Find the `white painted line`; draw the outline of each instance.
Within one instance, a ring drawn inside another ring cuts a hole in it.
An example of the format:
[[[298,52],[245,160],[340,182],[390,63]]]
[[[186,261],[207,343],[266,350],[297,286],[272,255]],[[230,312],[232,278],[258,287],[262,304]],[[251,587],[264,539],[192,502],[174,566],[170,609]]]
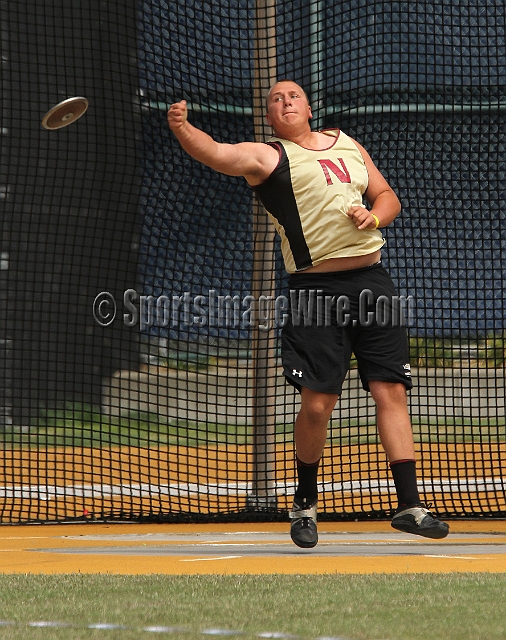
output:
[[[475,560],[491,559],[489,558],[484,558],[483,556],[479,557],[467,556],[457,556],[438,554],[439,555],[433,554],[425,554],[424,557],[438,558],[453,559]]]
[[[141,631],[155,633],[198,634],[222,637],[247,634],[255,637],[276,640],[299,640],[303,637],[283,632],[275,632],[269,631],[256,633],[230,629],[212,628],[204,629],[200,631],[196,631],[186,628],[165,626],[163,625],[151,625],[141,628],[136,628],[119,624],[109,623],[94,623],[84,626],[55,621],[35,621],[29,622],[0,620],[0,627],[12,626],[25,627],[23,626],[36,627],[67,627],[75,629],[123,630],[130,631]],[[312,640],[350,640],[341,636],[320,636]],[[311,640],[311,637],[304,637],[307,640]]]
[[[245,632],[240,631],[221,629],[216,629],[210,628],[212,629],[206,629],[201,631],[200,633],[207,635],[223,635],[227,636],[234,635],[239,635],[244,633]]]
[[[193,544],[196,546],[200,546],[221,547],[240,547],[253,546],[257,546],[258,543],[225,542],[209,542],[197,542]]]
[[[142,628],[142,631],[148,632],[159,633],[185,633],[186,630],[173,627],[163,626],[150,626]]]
[[[209,558],[201,558],[189,559],[185,559],[179,560],[182,562],[192,562],[209,561],[220,560],[231,559],[240,558],[243,556],[237,555],[232,555],[230,556],[217,557]]]
[[[123,625],[106,623],[95,623],[93,624],[87,625],[86,629],[87,628],[92,629],[105,629],[109,630],[114,629],[118,629],[125,630],[129,628]]]
[[[49,627],[53,628],[54,627],[67,627],[71,626],[67,623],[58,622],[54,621],[36,621],[34,622],[30,622],[29,621],[28,626],[33,627],[38,627],[42,628]]]
[[[44,501],[52,500],[62,497],[99,497],[108,496],[157,498],[186,496],[194,494],[218,496],[244,496],[251,492],[251,484],[247,482],[217,483],[210,482],[206,484],[188,483],[160,484],[140,483],[118,484],[23,485],[5,485],[0,488],[0,499],[29,498]],[[473,492],[506,491],[506,478],[499,478],[437,478],[418,481],[418,487],[424,491],[444,492],[465,491]],[[318,483],[320,492],[334,492],[359,493],[365,490],[374,493],[392,493],[395,488],[392,480],[360,480],[359,481]],[[278,482],[275,486],[278,495],[287,495],[293,493],[296,484],[292,482]]]

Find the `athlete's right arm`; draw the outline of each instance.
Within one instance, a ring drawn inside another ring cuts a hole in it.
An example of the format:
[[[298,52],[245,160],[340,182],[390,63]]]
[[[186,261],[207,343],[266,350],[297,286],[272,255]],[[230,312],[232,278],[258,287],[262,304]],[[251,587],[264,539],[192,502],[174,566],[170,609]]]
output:
[[[172,104],[168,112],[168,124],[184,150],[195,159],[219,172],[233,176],[243,176],[252,185],[260,184],[270,175],[278,163],[279,157],[277,151],[271,147],[262,143],[246,142],[234,144],[219,143],[206,133],[189,123],[186,101]]]

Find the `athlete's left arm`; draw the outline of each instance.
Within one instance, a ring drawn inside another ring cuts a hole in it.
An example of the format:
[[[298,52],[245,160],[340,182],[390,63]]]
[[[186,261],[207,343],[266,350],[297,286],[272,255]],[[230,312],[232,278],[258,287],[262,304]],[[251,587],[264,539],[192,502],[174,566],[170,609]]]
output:
[[[367,190],[364,195],[367,202],[371,205],[371,209],[369,210],[361,206],[355,206],[351,208],[348,214],[355,223],[358,229],[373,229],[379,227],[386,227],[394,220],[401,210],[401,204],[395,193],[373,162],[370,156],[363,146],[353,140],[360,152],[364,160],[369,177]]]

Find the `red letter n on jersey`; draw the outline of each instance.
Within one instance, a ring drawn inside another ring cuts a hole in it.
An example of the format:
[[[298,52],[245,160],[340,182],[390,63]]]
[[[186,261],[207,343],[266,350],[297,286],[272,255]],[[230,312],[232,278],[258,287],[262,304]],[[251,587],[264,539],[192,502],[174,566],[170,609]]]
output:
[[[341,164],[341,168],[336,165],[333,161],[327,159],[323,160],[318,160],[326,177],[327,185],[332,185],[332,179],[331,172],[338,178],[340,182],[345,183],[351,183],[350,175],[346,166],[342,158],[338,158],[339,163]]]

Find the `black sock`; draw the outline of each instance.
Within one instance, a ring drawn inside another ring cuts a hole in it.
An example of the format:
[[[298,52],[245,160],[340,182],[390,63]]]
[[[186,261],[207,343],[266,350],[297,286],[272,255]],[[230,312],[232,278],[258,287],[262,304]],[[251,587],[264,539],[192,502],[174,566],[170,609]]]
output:
[[[311,504],[317,499],[318,492],[317,489],[317,479],[320,460],[309,464],[303,462],[297,456],[296,460],[297,464],[298,484],[294,497],[296,498],[298,503],[304,506]]]
[[[420,505],[420,498],[417,486],[416,475],[416,460],[399,460],[391,463],[390,466],[398,498],[399,506],[407,508]]]

